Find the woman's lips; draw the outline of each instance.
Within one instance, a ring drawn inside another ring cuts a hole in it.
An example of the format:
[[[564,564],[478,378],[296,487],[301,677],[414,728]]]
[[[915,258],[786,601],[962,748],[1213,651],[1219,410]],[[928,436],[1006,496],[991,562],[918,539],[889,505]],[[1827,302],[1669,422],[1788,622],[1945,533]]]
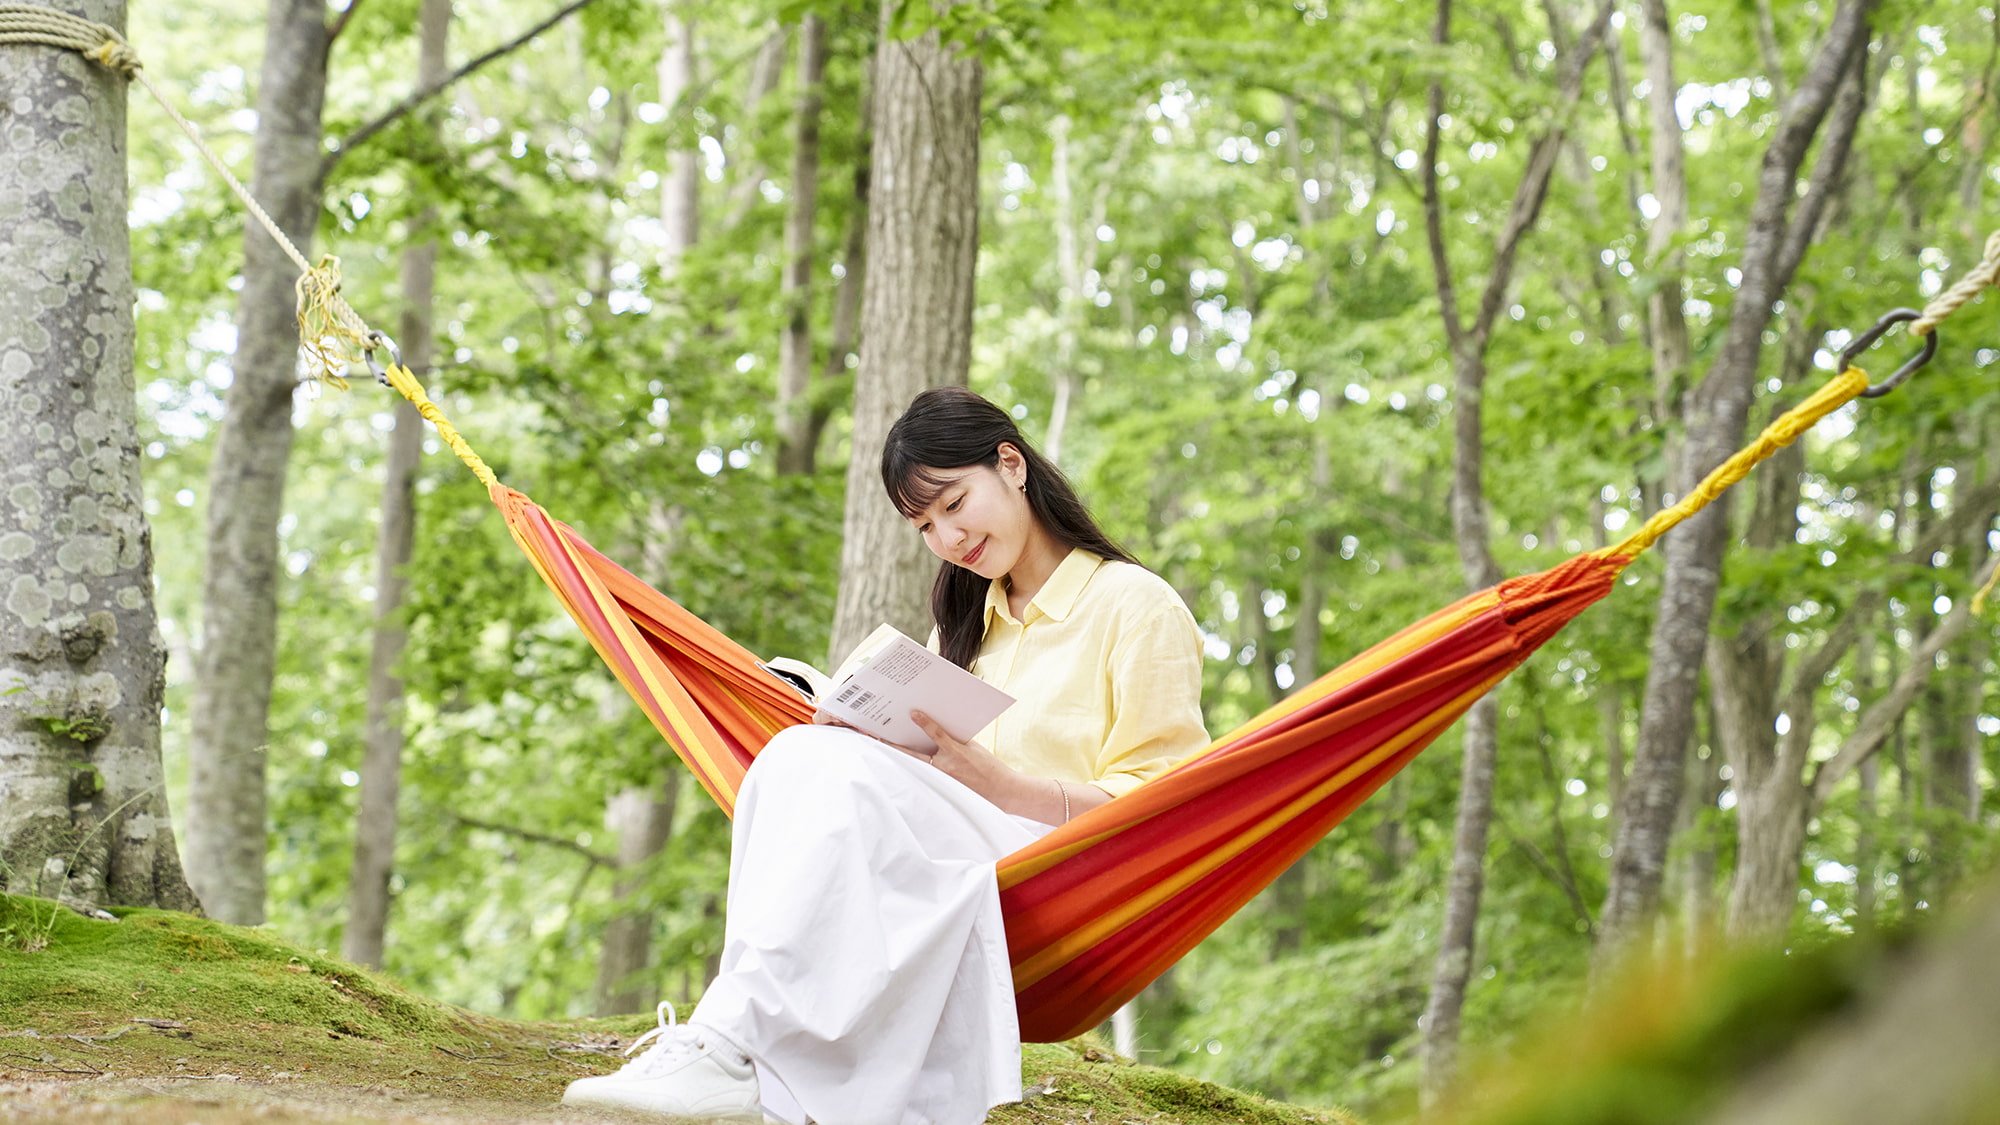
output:
[[[965,554],[962,558],[962,564],[968,567],[975,563],[982,553],[987,544],[987,540],[982,540],[982,542],[971,551]]]

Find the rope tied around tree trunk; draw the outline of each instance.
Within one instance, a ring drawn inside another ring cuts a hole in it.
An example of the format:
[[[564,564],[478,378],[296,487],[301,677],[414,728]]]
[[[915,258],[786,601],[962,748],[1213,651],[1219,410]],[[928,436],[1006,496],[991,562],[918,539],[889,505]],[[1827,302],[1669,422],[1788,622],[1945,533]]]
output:
[[[301,339],[314,376],[345,389],[344,371],[360,361],[369,348],[370,331],[365,322],[340,295],[339,259],[328,254],[318,265],[312,264],[202,137],[197,127],[183,116],[147,77],[137,51],[113,28],[53,8],[19,4],[0,4],[0,44],[39,45],[71,50],[142,85],[301,273],[295,288]]]
[[[115,29],[54,8],[24,5],[0,5],[0,44],[25,44],[49,46],[74,50],[129,79],[137,74],[142,65],[136,52]]]

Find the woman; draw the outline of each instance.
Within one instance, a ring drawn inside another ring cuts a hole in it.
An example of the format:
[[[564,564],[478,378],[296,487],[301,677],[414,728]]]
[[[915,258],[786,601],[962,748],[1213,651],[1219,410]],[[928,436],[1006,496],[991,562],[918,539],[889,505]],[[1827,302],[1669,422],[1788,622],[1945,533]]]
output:
[[[696,1118],[846,1125],[967,1125],[1020,1096],[1020,1044],[994,862],[1058,825],[1135,787],[1208,743],[1199,708],[1200,642],[1193,620],[1172,589],[1106,538],[1058,470],[1033,450],[1005,411],[961,387],[922,393],[889,431],[881,471],[888,496],[943,563],[932,590],[933,648],[1018,700],[974,741],[959,741],[917,712],[911,716],[938,745],[920,754],[838,726],[794,727],[773,738],[749,770],[737,802],[722,969],[686,1025],[663,1016],[646,1052],[618,1073],[572,1083],[564,1102],[637,1108]]]

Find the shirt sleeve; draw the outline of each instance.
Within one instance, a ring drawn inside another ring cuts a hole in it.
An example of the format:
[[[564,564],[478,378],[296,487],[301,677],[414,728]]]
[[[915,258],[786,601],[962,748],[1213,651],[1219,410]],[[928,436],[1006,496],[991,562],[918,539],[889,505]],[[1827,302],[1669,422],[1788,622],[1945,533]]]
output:
[[[1209,745],[1201,708],[1201,642],[1193,618],[1177,598],[1141,619],[1139,625],[1118,637],[1111,649],[1106,673],[1109,679],[1112,716],[1096,766],[1094,784],[1114,797],[1120,796]]]

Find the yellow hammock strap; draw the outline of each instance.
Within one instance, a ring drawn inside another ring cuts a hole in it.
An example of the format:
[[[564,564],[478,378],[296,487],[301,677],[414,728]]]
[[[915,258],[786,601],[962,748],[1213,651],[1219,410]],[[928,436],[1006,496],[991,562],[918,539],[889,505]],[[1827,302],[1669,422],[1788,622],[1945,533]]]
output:
[[[424,388],[407,366],[397,363],[387,367],[384,376],[389,385],[410,401],[424,418],[435,426],[440,436],[481,482],[491,489],[499,483],[493,472],[474,451],[439,408],[427,395]]]
[[[1869,387],[1869,377],[1858,368],[1850,368],[1821,387],[1817,392],[1770,423],[1756,440],[1712,471],[1698,486],[1676,504],[1657,513],[1628,538],[1600,552],[1604,557],[1630,561],[1655,543],[1664,533],[1698,512],[1733,485],[1744,479],[1754,466],[1789,445],[1827,415],[1854,399]]]
[[[137,53],[115,29],[53,8],[16,4],[0,4],[0,44],[28,44],[70,49],[142,85],[192,143],[260,225],[302,273],[296,285],[297,312],[303,345],[316,375],[345,389],[342,373],[368,349],[370,333],[364,321],[340,295],[339,261],[330,255],[313,265],[200,135],[199,130],[181,114],[149,80]]]

